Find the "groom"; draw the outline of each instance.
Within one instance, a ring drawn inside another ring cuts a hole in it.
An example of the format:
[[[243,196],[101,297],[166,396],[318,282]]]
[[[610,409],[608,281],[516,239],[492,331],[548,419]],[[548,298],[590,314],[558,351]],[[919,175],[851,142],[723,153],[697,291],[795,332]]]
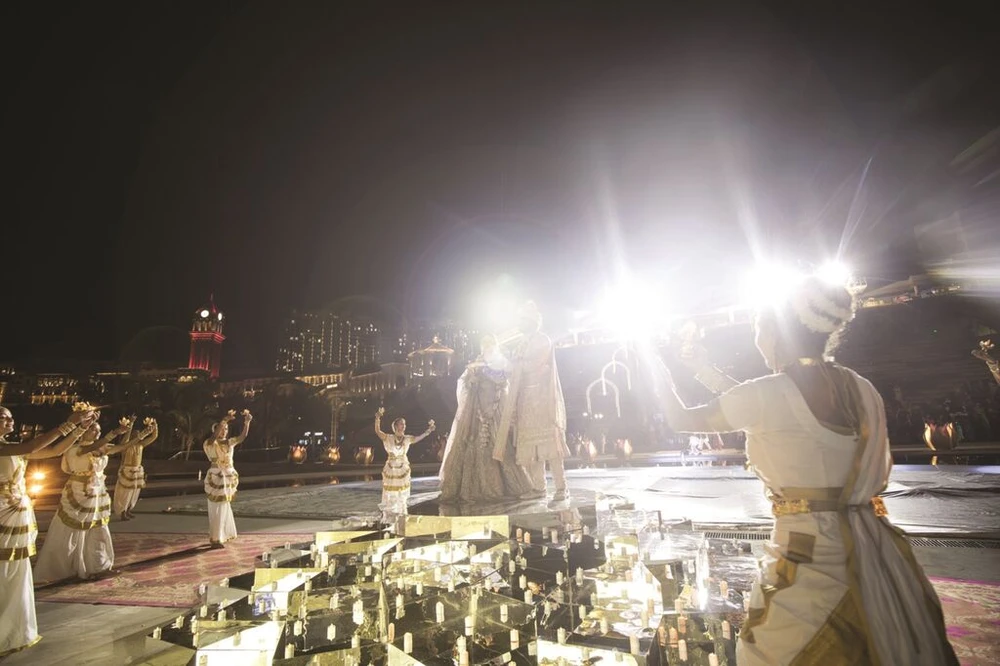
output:
[[[562,501],[568,498],[563,459],[570,454],[566,442],[566,412],[551,340],[540,331],[542,318],[536,305],[529,301],[518,310],[518,329],[520,334],[505,348],[511,365],[509,394],[503,409],[494,446],[493,458],[502,462],[509,433],[513,434],[515,462],[527,469],[537,496],[544,496],[546,490],[545,461],[549,463],[555,484],[554,501]]]

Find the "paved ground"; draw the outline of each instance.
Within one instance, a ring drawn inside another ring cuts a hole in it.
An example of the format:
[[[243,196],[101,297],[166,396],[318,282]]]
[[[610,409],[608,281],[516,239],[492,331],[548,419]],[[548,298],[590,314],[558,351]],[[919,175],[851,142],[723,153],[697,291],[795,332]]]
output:
[[[771,521],[759,482],[739,467],[649,467],[570,471],[570,484],[579,501],[599,493],[627,496],[640,508],[658,508],[668,520],[687,518],[700,522],[763,528]],[[893,520],[909,533],[953,537],[974,534],[982,538],[1000,538],[1000,467],[900,467],[895,468],[887,504]],[[40,629],[45,638],[38,646],[3,661],[4,666],[39,665],[129,664],[154,663],[141,656],[141,636],[153,626],[177,615],[170,609],[40,602],[38,609]],[[378,482],[265,489],[241,492],[234,504],[240,532],[301,532],[305,534],[329,528],[331,518],[375,511],[380,495]],[[180,496],[141,500],[137,519],[127,523],[112,522],[112,532],[203,533],[208,525],[202,496]],[[915,553],[929,575],[974,580],[1000,581],[1000,550],[948,547],[917,547]],[[414,501],[435,497],[437,480],[415,479],[413,493]],[[49,512],[39,514],[40,528],[45,529],[53,514]]]

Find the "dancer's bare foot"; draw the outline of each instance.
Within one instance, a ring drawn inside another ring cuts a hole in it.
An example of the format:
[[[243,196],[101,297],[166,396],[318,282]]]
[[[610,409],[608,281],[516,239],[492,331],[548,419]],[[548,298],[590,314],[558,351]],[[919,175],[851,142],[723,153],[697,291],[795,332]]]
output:
[[[567,488],[563,488],[556,490],[553,496],[553,501],[558,502],[568,500],[570,496]]]

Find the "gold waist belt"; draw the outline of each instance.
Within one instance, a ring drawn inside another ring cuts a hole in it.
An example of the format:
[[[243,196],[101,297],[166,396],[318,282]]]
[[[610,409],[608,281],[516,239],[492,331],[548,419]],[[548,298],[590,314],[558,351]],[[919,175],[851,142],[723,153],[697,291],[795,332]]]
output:
[[[842,489],[836,488],[820,488],[806,489],[786,489],[781,497],[773,495],[769,496],[772,506],[772,513],[775,517],[818,512],[831,512],[873,510],[876,516],[887,516],[888,512],[881,497],[873,497],[869,502],[861,504],[842,504],[839,499]]]

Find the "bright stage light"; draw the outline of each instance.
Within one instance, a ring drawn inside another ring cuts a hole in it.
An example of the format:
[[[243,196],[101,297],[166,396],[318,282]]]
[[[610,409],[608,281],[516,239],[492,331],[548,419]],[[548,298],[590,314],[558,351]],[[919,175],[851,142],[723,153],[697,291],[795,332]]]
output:
[[[658,292],[651,284],[630,276],[604,291],[598,310],[599,317],[603,325],[612,330],[625,339],[635,339],[652,335],[657,325],[664,320],[663,294]]]
[[[508,329],[516,324],[517,311],[522,301],[514,286],[512,279],[506,275],[501,275],[486,286],[481,292],[476,302],[478,311],[476,318],[485,330],[499,331]]]
[[[831,285],[846,286],[851,282],[852,272],[848,266],[844,263],[836,260],[832,260],[826,262],[819,267],[815,273],[816,277],[825,282]]]
[[[804,277],[801,272],[789,266],[776,263],[758,265],[746,278],[740,286],[741,300],[745,305],[757,308],[778,306],[785,302],[791,293]]]

